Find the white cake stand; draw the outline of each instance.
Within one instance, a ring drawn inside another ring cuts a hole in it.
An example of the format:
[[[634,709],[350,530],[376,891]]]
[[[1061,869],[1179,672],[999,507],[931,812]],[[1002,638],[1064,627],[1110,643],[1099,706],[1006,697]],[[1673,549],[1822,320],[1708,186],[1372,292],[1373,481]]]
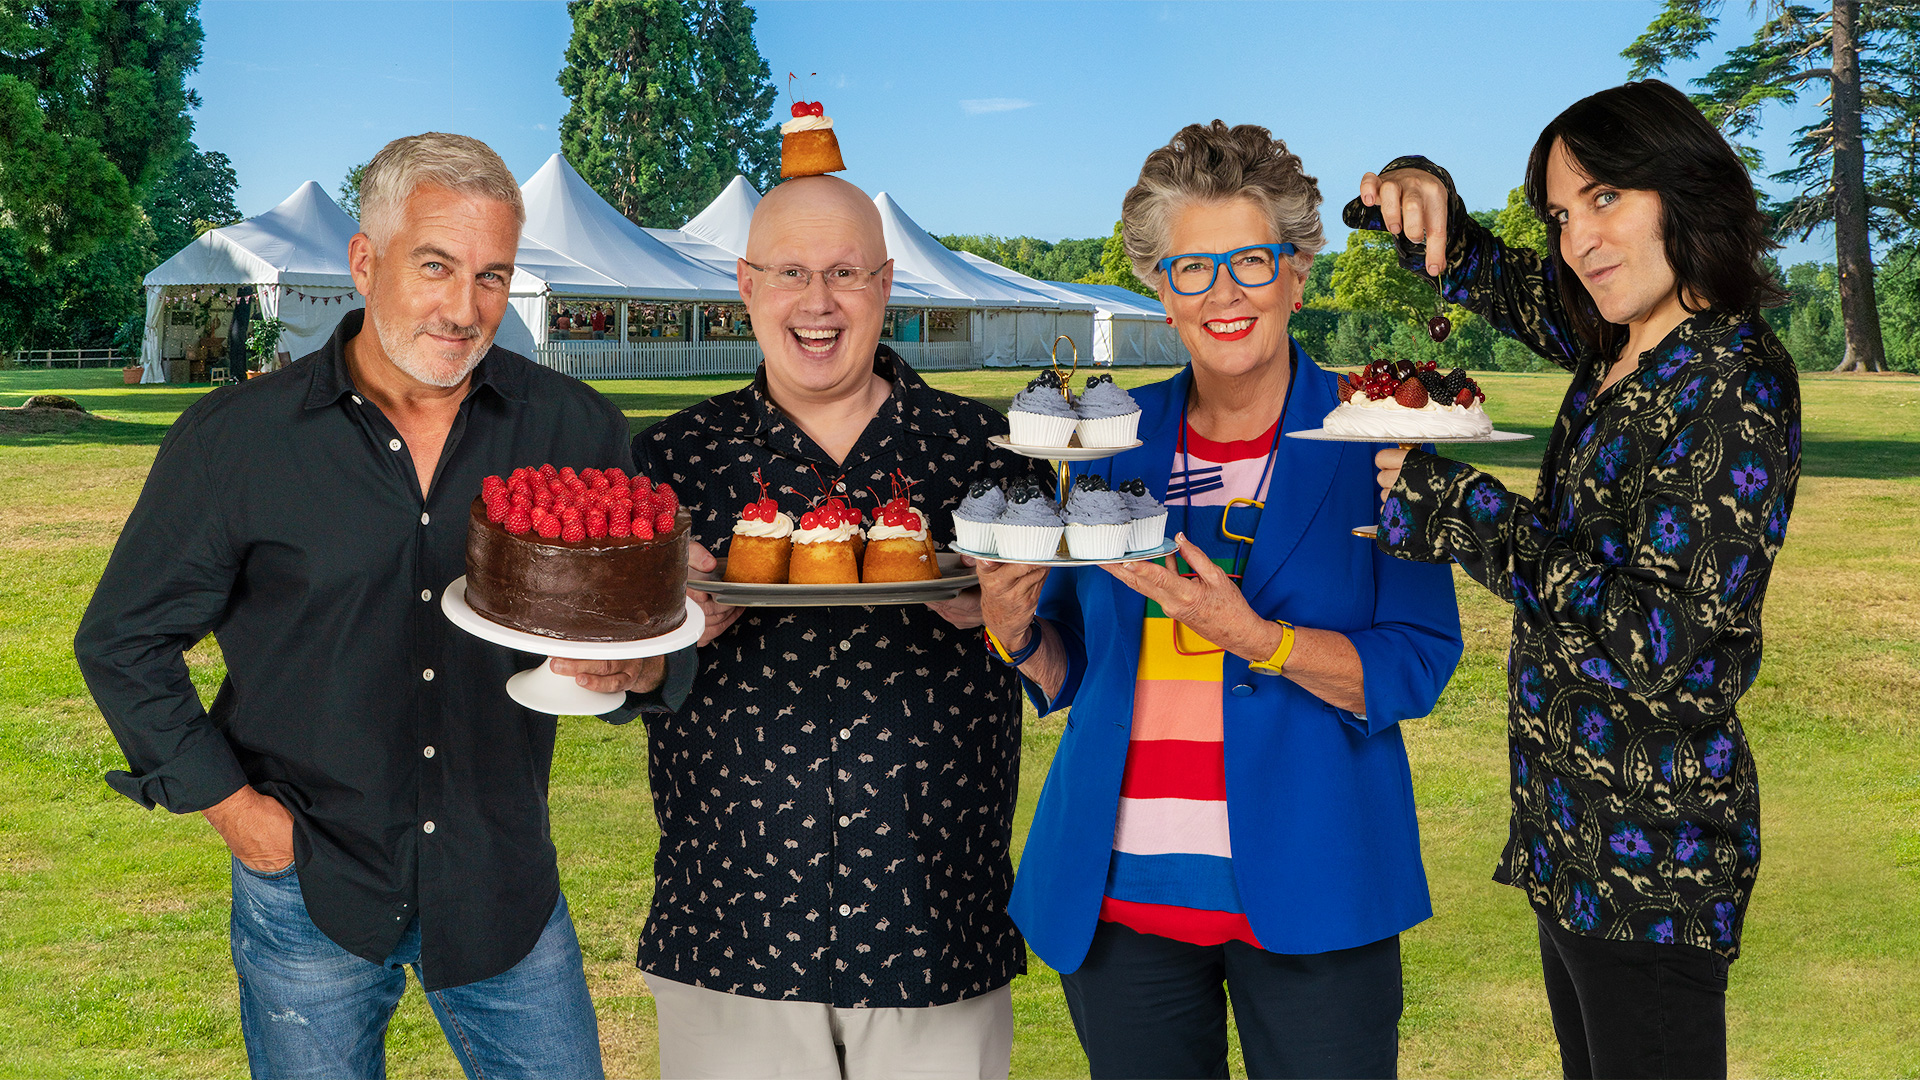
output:
[[[687,597],[685,622],[670,632],[653,638],[618,642],[587,642],[565,641],[515,630],[492,621],[471,609],[465,597],[467,579],[464,575],[450,583],[442,595],[442,610],[457,627],[487,642],[530,653],[547,655],[549,659],[508,679],[505,687],[512,700],[533,711],[557,715],[601,715],[623,706],[625,694],[591,691],[579,685],[573,676],[564,676],[551,671],[551,657],[556,654],[579,660],[625,660],[668,654],[697,642],[704,628],[704,615],[697,603]]]
[[[1525,441],[1534,438],[1529,434],[1494,430],[1483,436],[1448,436],[1428,437],[1415,441],[1394,438],[1330,433],[1321,428],[1286,433],[1291,437],[1314,441],[1381,444],[1394,443],[1403,451],[1415,449],[1423,443],[1441,444],[1498,443]],[[1351,528],[1352,535],[1369,540],[1377,537],[1378,525],[1367,525]]]

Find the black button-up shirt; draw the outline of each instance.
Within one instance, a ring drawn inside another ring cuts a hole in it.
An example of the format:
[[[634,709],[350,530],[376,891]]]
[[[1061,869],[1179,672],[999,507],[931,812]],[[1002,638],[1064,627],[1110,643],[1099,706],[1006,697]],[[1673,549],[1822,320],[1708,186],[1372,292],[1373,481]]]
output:
[[[624,415],[591,387],[495,347],[476,368],[425,499],[409,452],[393,424],[352,386],[343,350],[364,319],[347,314],[326,346],[281,371],[211,393],[187,410],[169,432],[80,627],[75,647],[85,678],[130,764],[107,781],[134,801],[183,813],[210,807],[249,783],[291,811],[299,879],[311,918],[335,943],[372,962],[384,961],[417,913],[421,924],[423,982],[429,990],[464,984],[506,971],[531,951],[559,896],[546,796],[557,718],[518,707],[505,693],[504,680],[535,658],[483,642],[453,627],[439,608],[441,591],[463,572],[469,506],[485,475],[536,463],[632,467]],[[211,631],[221,646],[228,672],[210,711],[202,708],[181,653]]]
[[[655,863],[656,893],[638,950],[641,967],[671,980],[751,997],[828,1003],[837,1007],[941,1005],[997,989],[1024,970],[1025,945],[1005,910],[1012,879],[1010,845],[1019,771],[1021,696],[1011,669],[988,655],[978,630],[959,630],[923,605],[752,609],[704,650],[691,695],[680,713],[648,717],[653,800],[662,835]],[[711,399],[664,420],[635,439],[635,459],[654,476],[670,478],[692,513],[695,539],[723,556],[741,508],[759,495],[756,469],[783,510],[797,517],[827,484],[866,511],[890,497],[894,471],[916,481],[912,497],[942,547],[953,540],[951,513],[973,480],[1029,473],[1033,462],[994,450],[985,439],[1007,432],[1005,418],[980,403],[933,389],[883,345],[874,368],[893,383],[892,394],[839,466],[768,398],[764,369],[750,387]]]

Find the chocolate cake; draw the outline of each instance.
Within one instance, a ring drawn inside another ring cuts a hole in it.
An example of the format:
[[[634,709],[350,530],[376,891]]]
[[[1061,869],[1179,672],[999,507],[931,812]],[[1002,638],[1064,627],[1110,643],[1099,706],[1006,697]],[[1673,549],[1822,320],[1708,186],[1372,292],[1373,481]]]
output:
[[[517,535],[490,519],[483,499],[472,502],[467,548],[467,603],[476,613],[512,629],[564,641],[626,641],[656,637],[684,623],[690,514],[675,508],[672,530],[658,537],[608,536],[569,542],[528,532]]]

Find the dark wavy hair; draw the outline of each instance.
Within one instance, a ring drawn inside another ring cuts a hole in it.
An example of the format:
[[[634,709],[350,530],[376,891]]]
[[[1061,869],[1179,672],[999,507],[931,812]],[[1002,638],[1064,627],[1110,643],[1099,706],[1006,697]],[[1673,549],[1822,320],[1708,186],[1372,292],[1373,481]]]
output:
[[[1577,170],[1595,182],[1615,188],[1654,191],[1661,199],[1663,244],[1685,308],[1693,313],[1689,295],[1708,307],[1737,312],[1780,304],[1785,297],[1761,259],[1774,246],[1771,220],[1761,211],[1748,171],[1731,146],[1684,94],[1664,82],[1648,79],[1603,90],[1574,103],[1546,126],[1530,153],[1525,186],[1526,200],[1545,225],[1561,297],[1578,333],[1590,345],[1610,354],[1624,341],[1625,328],[1604,321],[1583,283],[1560,255],[1560,228],[1547,210],[1546,174],[1553,143],[1562,141]]]

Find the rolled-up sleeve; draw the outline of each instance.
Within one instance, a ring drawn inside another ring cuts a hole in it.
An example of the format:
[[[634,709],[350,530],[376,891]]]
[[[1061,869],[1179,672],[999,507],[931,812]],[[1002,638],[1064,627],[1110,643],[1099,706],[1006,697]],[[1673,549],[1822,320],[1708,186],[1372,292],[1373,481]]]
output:
[[[1362,661],[1366,713],[1348,721],[1370,736],[1402,721],[1427,715],[1433,710],[1464,652],[1450,566],[1406,562],[1375,550],[1373,554],[1376,592],[1373,624],[1367,629],[1345,633]]]
[[[76,634],[75,652],[82,674],[128,762],[129,770],[108,772],[106,782],[116,790],[148,808],[159,805],[179,814],[202,810],[217,804],[249,782],[228,741],[206,712],[190,677],[183,653],[215,628],[228,604],[239,563],[191,410],[165,438],[138,502],[119,539]]]

